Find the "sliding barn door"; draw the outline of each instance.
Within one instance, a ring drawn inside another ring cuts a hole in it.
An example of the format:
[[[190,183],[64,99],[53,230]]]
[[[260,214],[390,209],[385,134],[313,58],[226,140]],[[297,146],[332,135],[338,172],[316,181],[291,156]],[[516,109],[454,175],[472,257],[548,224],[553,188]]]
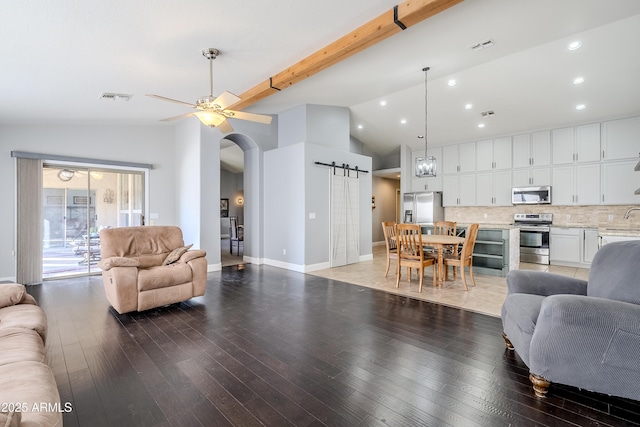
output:
[[[357,178],[353,177],[331,174],[331,249],[330,262],[332,267],[358,262],[360,253],[359,248],[359,183]]]

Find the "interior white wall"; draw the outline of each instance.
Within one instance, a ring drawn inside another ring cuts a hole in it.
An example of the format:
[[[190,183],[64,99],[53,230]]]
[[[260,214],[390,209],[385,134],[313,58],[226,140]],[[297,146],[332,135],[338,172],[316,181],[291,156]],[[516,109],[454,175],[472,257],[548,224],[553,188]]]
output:
[[[81,126],[57,125],[1,125],[0,130],[0,178],[5,184],[5,200],[0,207],[0,280],[13,280],[15,276],[15,207],[16,198],[15,189],[15,160],[10,156],[11,151],[22,151],[67,156],[152,164],[154,168],[150,171],[149,180],[150,201],[149,211],[158,217],[154,220],[156,224],[176,224],[174,140],[174,131],[172,127],[158,126],[112,126],[90,125]]]

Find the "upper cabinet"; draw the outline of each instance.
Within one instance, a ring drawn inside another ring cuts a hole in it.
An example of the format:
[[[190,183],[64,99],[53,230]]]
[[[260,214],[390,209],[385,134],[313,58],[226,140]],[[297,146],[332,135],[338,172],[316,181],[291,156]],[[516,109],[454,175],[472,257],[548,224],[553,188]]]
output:
[[[554,165],[568,164],[589,162],[600,161],[600,123],[552,130],[552,161]]]
[[[460,172],[464,173],[475,172],[476,156],[476,146],[475,142],[444,146],[443,149],[443,174],[454,174]]]
[[[602,147],[604,160],[616,160],[633,158],[637,158],[640,152],[640,117],[634,117],[625,119],[611,121],[603,123],[602,132]]]
[[[512,168],[512,141],[511,137],[504,137],[491,140],[478,141],[476,144],[476,151],[477,155],[476,160],[476,171],[481,172],[495,170],[507,170]]]

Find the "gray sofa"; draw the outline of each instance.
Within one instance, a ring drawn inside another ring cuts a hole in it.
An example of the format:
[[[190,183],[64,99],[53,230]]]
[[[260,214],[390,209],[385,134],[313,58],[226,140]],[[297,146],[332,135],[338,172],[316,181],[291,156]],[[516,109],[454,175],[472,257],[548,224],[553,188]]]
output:
[[[591,266],[588,281],[542,272],[519,270],[510,272],[507,277],[508,294],[502,308],[503,337],[508,348],[515,350],[530,370],[530,376],[536,395],[542,397],[547,393],[550,383],[559,383],[606,394],[640,400],[640,240],[607,244],[598,251]]]
[[[54,376],[45,359],[45,341],[47,329],[46,317],[42,309],[36,305],[36,301],[27,293],[25,287],[19,284],[0,284],[0,426],[40,426],[53,427],[62,425],[62,411],[66,409],[61,404]]]

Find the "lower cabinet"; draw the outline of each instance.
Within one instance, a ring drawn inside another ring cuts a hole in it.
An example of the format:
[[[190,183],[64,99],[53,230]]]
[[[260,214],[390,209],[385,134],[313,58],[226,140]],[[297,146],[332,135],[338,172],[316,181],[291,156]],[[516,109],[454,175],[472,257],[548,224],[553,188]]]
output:
[[[564,227],[551,227],[549,247],[550,245],[550,264],[554,265],[571,266],[584,268],[588,268],[594,256],[598,249],[598,233],[596,229],[591,229]]]

